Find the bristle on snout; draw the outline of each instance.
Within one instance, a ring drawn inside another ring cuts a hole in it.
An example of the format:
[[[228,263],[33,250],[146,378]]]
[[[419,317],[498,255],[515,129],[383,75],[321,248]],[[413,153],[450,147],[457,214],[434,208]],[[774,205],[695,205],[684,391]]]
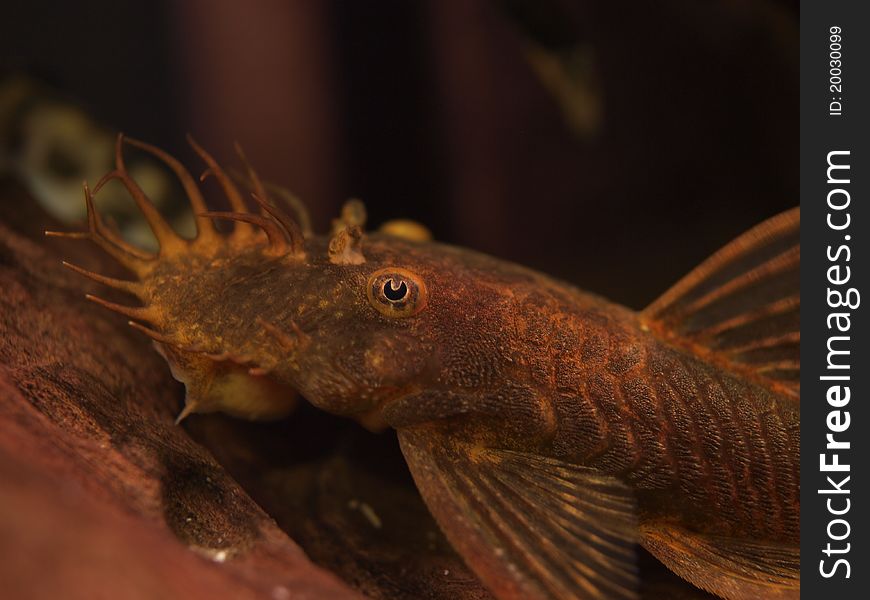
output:
[[[210,218],[227,220],[244,223],[248,223],[259,226],[266,233],[269,245],[264,254],[275,256],[279,256],[287,254],[290,247],[287,243],[288,240],[279,224],[271,219],[258,215],[245,213],[223,212],[205,212],[197,215]]]
[[[94,281],[113,288],[141,297],[143,290],[142,285],[134,281],[122,280],[105,276],[82,268],[66,261],[62,261],[63,266],[77,273]]]
[[[247,213],[248,209],[241,192],[226,172],[213,157],[198,144],[189,133],[186,138],[192,148],[208,167],[200,176],[200,182],[205,181],[209,175],[214,176],[226,197],[232,210],[237,213]],[[249,223],[237,222],[233,231],[233,237],[240,239],[250,238],[254,233],[254,229]]]
[[[292,217],[272,202],[264,185],[237,144],[236,149],[254,191],[252,195],[262,214],[252,214],[234,182],[212,156],[188,136],[190,145],[208,166],[200,180],[214,174],[231,207],[231,212],[210,212],[194,177],[180,162],[161,149],[147,143],[118,134],[115,146],[115,168],[100,179],[91,191],[86,181],[83,186],[88,219],[88,232],[66,232],[46,231],[45,235],[75,239],[90,239],[99,245],[114,258],[141,277],[147,274],[160,260],[184,253],[212,254],[226,240],[232,244],[253,245],[258,244],[257,229],[264,231],[268,240],[264,253],[271,256],[290,255],[297,257],[304,255],[305,231]],[[184,189],[196,219],[197,237],[189,242],[177,234],[128,171],[123,155],[123,146],[126,143],[150,154],[165,164],[176,176]],[[106,225],[94,207],[93,197],[111,180],[118,180],[132,197],[159,243],[159,252],[153,255],[127,243],[121,236]],[[211,222],[215,217],[235,222],[232,233],[223,237]]]
[[[160,256],[177,254],[186,250],[187,242],[178,235],[161,215],[157,208],[134,179],[129,175],[123,156],[124,135],[119,133],[116,140],[115,151],[115,169],[102,177],[93,188],[96,195],[102,187],[111,180],[118,180],[125,187],[149,225],[160,246],[159,252]]]
[[[145,275],[153,266],[155,257],[123,240],[120,236],[106,226],[95,209],[93,201],[93,195],[87,183],[83,182],[83,190],[87,211],[88,230],[84,232],[72,232],[44,231],[45,235],[51,237],[62,237],[72,239],[88,239],[95,243],[121,264],[141,277]]]
[[[176,159],[161,149],[147,143],[131,138],[124,138],[127,143],[148,153],[160,160],[172,170],[181,183],[196,218],[197,236],[197,242],[204,245],[215,244],[218,233],[209,219],[198,215],[208,210],[206,203],[197,185],[196,181],[189,171]]]
[[[149,307],[132,307],[118,304],[90,294],[86,294],[85,298],[110,310],[131,318],[152,322],[156,320],[156,313]]]
[[[232,209],[228,212],[210,211],[195,179],[181,163],[164,151],[150,144],[119,134],[115,143],[114,169],[101,178],[92,190],[86,182],[82,183],[87,215],[87,230],[76,232],[45,231],[46,236],[91,240],[120,263],[138,276],[139,282],[117,279],[93,272],[67,262],[63,263],[66,268],[103,285],[129,293],[147,302],[149,297],[149,277],[158,265],[173,261],[182,254],[210,257],[224,247],[229,253],[243,248],[258,249],[264,256],[288,256],[295,259],[305,256],[305,231],[296,220],[272,202],[265,186],[237,144],[236,149],[252,188],[252,196],[261,214],[251,213],[239,189],[218,163],[189,136],[187,141],[208,166],[202,180],[209,175],[215,176]],[[146,152],[166,165],[176,176],[184,189],[196,220],[197,234],[193,240],[183,239],[171,226],[128,171],[123,154],[124,143]],[[94,197],[110,180],[118,180],[132,197],[159,243],[157,254],[149,253],[125,241],[119,233],[106,224],[95,208]],[[88,294],[88,299],[110,310],[160,327],[159,308],[152,306],[132,307],[119,304]],[[164,343],[173,343],[170,337],[161,332],[131,321],[131,325],[155,340]],[[219,232],[211,219],[223,219],[235,222],[233,231],[225,235]]]

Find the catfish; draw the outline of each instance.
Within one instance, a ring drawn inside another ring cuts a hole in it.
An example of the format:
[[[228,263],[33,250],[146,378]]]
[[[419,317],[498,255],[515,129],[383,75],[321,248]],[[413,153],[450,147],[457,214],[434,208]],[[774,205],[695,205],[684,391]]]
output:
[[[636,546],[641,545],[682,579],[726,599],[799,598],[799,370],[799,207],[771,218],[724,247],[640,313],[518,265],[429,240],[414,227],[366,233],[364,206],[350,201],[327,235],[314,234],[301,202],[261,181],[240,152],[242,173],[229,174],[191,138],[191,144],[225,194],[231,211],[210,212],[194,178],[179,162],[157,147],[118,135],[114,170],[85,192],[88,231],[46,234],[93,240],[135,275],[133,280],[114,279],[66,264],[78,273],[138,298],[136,307],[88,298],[131,319],[130,325],[149,335],[187,391],[183,413],[221,411],[251,420],[288,415],[300,397],[319,409],[356,420],[373,431],[393,427],[420,494],[447,538],[488,589],[499,599],[637,598]],[[182,239],[167,223],[124,167],[125,143],[155,155],[180,179],[196,217],[197,237]],[[111,179],[124,184],[160,243],[152,254],[126,242],[94,209],[93,196]],[[232,222],[228,232],[215,226],[217,219]]]

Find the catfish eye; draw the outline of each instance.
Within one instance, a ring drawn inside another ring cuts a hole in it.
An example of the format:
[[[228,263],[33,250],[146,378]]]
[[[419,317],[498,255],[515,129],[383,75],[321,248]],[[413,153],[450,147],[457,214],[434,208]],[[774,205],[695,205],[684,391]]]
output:
[[[408,293],[408,287],[405,281],[401,281],[398,287],[394,287],[396,284],[393,279],[390,279],[384,284],[383,291],[384,296],[389,300],[394,302],[398,302],[404,299]]]
[[[389,317],[401,318],[415,315],[426,306],[426,289],[422,280],[415,274],[405,269],[399,268],[386,268],[373,273],[369,279],[367,286],[367,297],[371,305],[382,314]]]

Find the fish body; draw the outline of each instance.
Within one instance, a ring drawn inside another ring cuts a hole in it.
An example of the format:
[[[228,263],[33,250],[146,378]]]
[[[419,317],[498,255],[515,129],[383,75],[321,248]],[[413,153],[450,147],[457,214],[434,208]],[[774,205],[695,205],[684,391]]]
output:
[[[324,411],[355,419],[373,431],[394,426],[418,488],[446,536],[498,598],[632,598],[636,596],[635,544],[639,543],[686,580],[726,598],[798,597],[799,476],[798,303],[794,301],[798,211],[776,217],[725,248],[645,311],[635,312],[526,268],[460,248],[383,233],[364,234],[362,207],[350,204],[327,237],[314,235],[271,201],[251,168],[247,179],[262,210],[251,213],[236,185],[205,152],[195,146],[225,190],[234,213],[208,213],[189,175],[176,161],[144,143],[131,142],[163,159],[183,181],[198,217],[199,237],[186,241],[173,234],[124,170],[120,137],[113,176],[129,188],[162,245],[157,256],[137,252],[102,226],[86,189],[90,230],[77,236],[93,239],[138,275],[138,281],[120,282],[76,269],[88,276],[139,296],[141,308],[100,302],[141,322],[187,390],[185,413],[220,410],[248,418],[276,417],[291,411],[297,394]],[[210,222],[214,217],[236,221],[230,234],[219,233]]]

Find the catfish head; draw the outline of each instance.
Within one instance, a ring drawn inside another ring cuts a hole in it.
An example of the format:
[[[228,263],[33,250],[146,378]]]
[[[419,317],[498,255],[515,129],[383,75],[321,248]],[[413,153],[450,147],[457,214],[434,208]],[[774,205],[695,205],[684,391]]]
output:
[[[176,377],[188,387],[184,413],[220,411],[247,418],[276,418],[292,410],[297,394],[329,413],[352,417],[374,430],[387,426],[390,413],[403,422],[427,416],[442,417],[469,411],[475,399],[498,395],[497,387],[519,375],[510,340],[518,290],[546,285],[530,271],[472,252],[421,239],[421,229],[388,227],[385,233],[364,234],[365,211],[360,201],[349,200],[328,236],[313,235],[305,209],[295,198],[262,183],[240,153],[258,211],[253,213],[234,180],[202,148],[191,142],[223,189],[233,211],[210,213],[191,175],[177,161],[148,144],[118,136],[115,170],[85,193],[90,225],[87,232],[62,235],[93,240],[139,276],[137,281],[119,281],[70,267],[100,282],[136,295],[144,306],[123,306],[91,296],[92,300],[132,318],[131,325],[151,336]],[[173,169],[186,190],[196,216],[198,235],[189,241],[173,232],[125,169],[122,151],[124,142],[154,154]],[[93,205],[93,195],[113,177],[126,186],[161,243],[158,253],[151,255],[128,244],[102,222]],[[215,220],[231,220],[233,229],[226,234],[215,227]],[[416,415],[408,398],[422,398]],[[279,196],[288,200],[282,209],[273,200]]]
[[[432,418],[443,418],[482,408],[502,393],[504,387],[523,380],[524,372],[516,356],[517,295],[523,295],[522,288],[535,289],[537,281],[531,273],[472,252],[430,242],[410,241],[387,234],[367,234],[354,254],[335,252],[347,230],[339,228],[328,243],[310,239],[308,259],[294,271],[292,284],[277,283],[282,304],[262,313],[272,334],[296,336],[285,343],[288,353],[273,360],[276,377],[288,382],[314,405],[330,413],[353,417],[372,429]],[[283,278],[277,273],[262,285],[274,285]]]

